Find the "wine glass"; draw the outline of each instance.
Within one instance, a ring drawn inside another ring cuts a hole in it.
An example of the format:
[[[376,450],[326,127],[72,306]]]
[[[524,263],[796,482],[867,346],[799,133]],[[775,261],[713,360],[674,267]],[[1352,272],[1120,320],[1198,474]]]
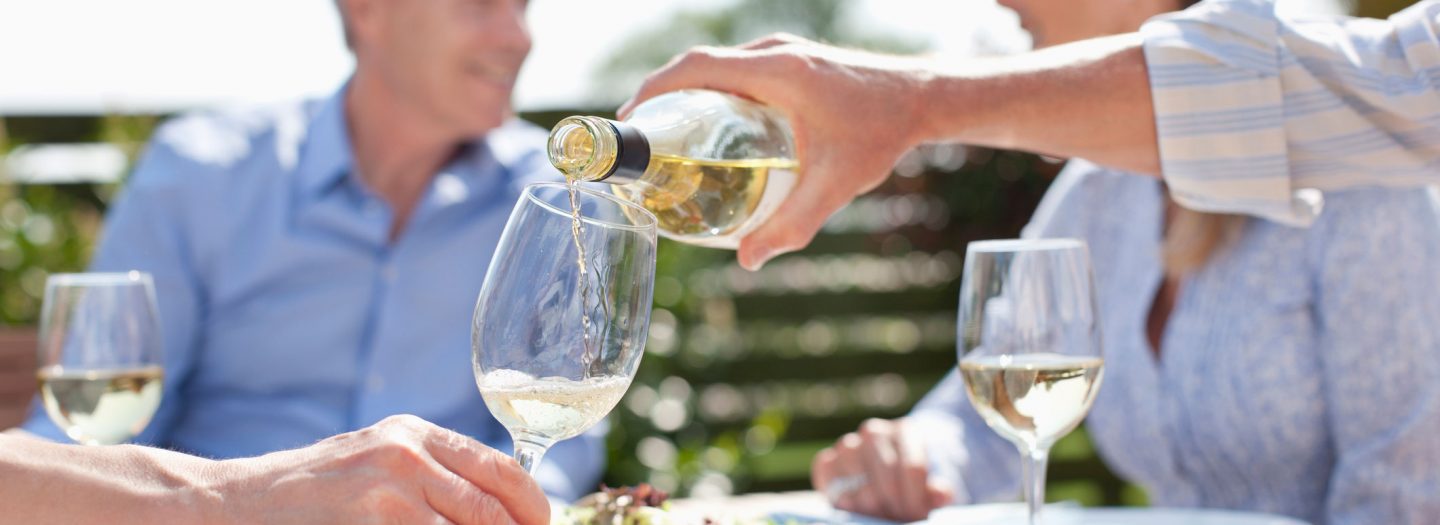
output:
[[[40,324],[37,374],[43,404],[48,415],[73,441],[88,445],[118,444],[132,439],[146,427],[159,405],[162,396],[163,372],[161,357],[161,337],[152,277],[148,274],[131,270],[127,273],[52,274],[47,280]]]
[[[1050,446],[1081,423],[1092,404],[1103,378],[1103,363],[1088,249],[1083,241],[1074,239],[984,240],[968,244],[959,305],[960,369],[970,401],[991,428],[1016,445],[1022,457],[1022,478],[1030,525],[1035,524],[1044,501],[1045,473]]]
[[[492,415],[511,432],[516,460],[533,475],[543,454],[556,442],[579,435],[603,419],[623,396],[638,368],[647,335],[656,260],[657,219],[652,213],[634,204],[604,193],[553,182],[526,186],[505,227],[478,298],[472,324],[472,356],[477,385]],[[579,210],[572,218],[572,201]],[[579,263],[581,252],[585,255],[583,269]]]

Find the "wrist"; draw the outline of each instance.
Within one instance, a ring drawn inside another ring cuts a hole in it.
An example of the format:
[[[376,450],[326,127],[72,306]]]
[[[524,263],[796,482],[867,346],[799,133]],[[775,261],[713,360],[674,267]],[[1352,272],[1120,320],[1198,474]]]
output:
[[[126,446],[134,464],[142,465],[142,471],[150,473],[151,487],[134,487],[140,494],[145,516],[144,523],[201,523],[224,524],[233,522],[226,510],[226,502],[220,489],[223,480],[221,462],[170,451],[140,446]],[[152,490],[159,494],[146,494]]]
[[[197,507],[203,511],[202,523],[238,524],[267,522],[264,512],[267,510],[262,502],[273,480],[267,477],[264,466],[268,456],[217,461],[209,461],[203,470],[202,491],[195,497],[201,502]]]
[[[951,64],[928,60],[917,68],[915,93],[910,98],[916,112],[917,143],[954,142],[984,146],[994,146],[997,140],[994,115],[1003,114],[994,105],[1005,101],[987,91],[995,81],[984,70],[985,59],[978,59],[959,64]]]
[[[904,72],[903,84],[907,87],[900,96],[900,104],[908,121],[912,123],[908,128],[907,142],[912,146],[943,140],[945,137],[941,131],[941,120],[947,116],[945,111],[939,109],[941,103],[943,76],[928,59],[916,59],[915,64]]]

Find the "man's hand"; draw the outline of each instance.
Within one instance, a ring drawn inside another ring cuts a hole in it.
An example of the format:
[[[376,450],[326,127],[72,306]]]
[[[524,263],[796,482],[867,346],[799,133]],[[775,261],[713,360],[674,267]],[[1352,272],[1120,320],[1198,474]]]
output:
[[[921,141],[920,119],[925,103],[919,95],[926,71],[918,59],[873,54],[827,46],[789,35],[775,35],[733,48],[699,47],[679,56],[649,77],[636,96],[618,111],[624,117],[637,103],[670,90],[701,88],[738,93],[785,112],[794,131],[802,173],[791,194],[767,222],[742,240],[737,255],[742,266],[752,270],[779,254],[806,247],[832,213],[883,182],[900,156]]]
[[[637,103],[668,91],[699,87],[739,94],[776,108],[789,117],[796,138],[801,172],[794,190],[771,218],[741,241],[737,255],[741,265],[753,270],[775,255],[805,247],[832,213],[883,182],[902,153],[923,142],[951,141],[974,145],[1031,151],[1061,158],[1080,157],[1108,166],[1158,177],[1159,163],[1151,94],[1140,36],[1129,34],[1086,40],[1006,58],[943,60],[939,58],[888,56],[827,46],[788,35],[774,35],[735,48],[696,47],[648,76],[637,95],[618,111],[623,118]]]
[[[257,523],[339,523],[494,524],[543,525],[549,521],[549,502],[535,481],[511,458],[459,434],[438,427],[413,416],[395,416],[362,430],[332,437],[309,447],[215,464],[218,483],[214,488],[223,501],[215,521]]]
[[[839,509],[906,522],[923,520],[930,511],[954,500],[953,488],[938,480],[930,478],[923,444],[917,432],[907,429],[904,419],[891,420],[871,419],[865,422],[857,432],[846,434],[835,445],[818,453],[812,467],[812,483],[817,490],[825,494],[833,483],[846,484],[845,480],[864,480],[863,485],[838,496],[832,503]]]

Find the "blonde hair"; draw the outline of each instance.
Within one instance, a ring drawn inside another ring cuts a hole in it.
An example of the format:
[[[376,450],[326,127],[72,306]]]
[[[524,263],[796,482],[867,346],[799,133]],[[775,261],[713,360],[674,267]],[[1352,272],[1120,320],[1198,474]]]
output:
[[[1239,236],[1248,220],[1245,216],[1194,211],[1175,204],[1167,199],[1168,220],[1162,245],[1162,257],[1166,275],[1173,278],[1182,277],[1200,269],[1214,257],[1229,248]]]

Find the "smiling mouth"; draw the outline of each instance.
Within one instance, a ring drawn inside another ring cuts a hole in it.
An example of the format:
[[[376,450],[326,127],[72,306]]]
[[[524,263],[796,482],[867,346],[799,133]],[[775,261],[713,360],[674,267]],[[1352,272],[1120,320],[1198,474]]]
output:
[[[479,63],[470,63],[465,68],[465,72],[472,76],[498,86],[507,88],[513,86],[514,82],[514,75],[495,67]]]

